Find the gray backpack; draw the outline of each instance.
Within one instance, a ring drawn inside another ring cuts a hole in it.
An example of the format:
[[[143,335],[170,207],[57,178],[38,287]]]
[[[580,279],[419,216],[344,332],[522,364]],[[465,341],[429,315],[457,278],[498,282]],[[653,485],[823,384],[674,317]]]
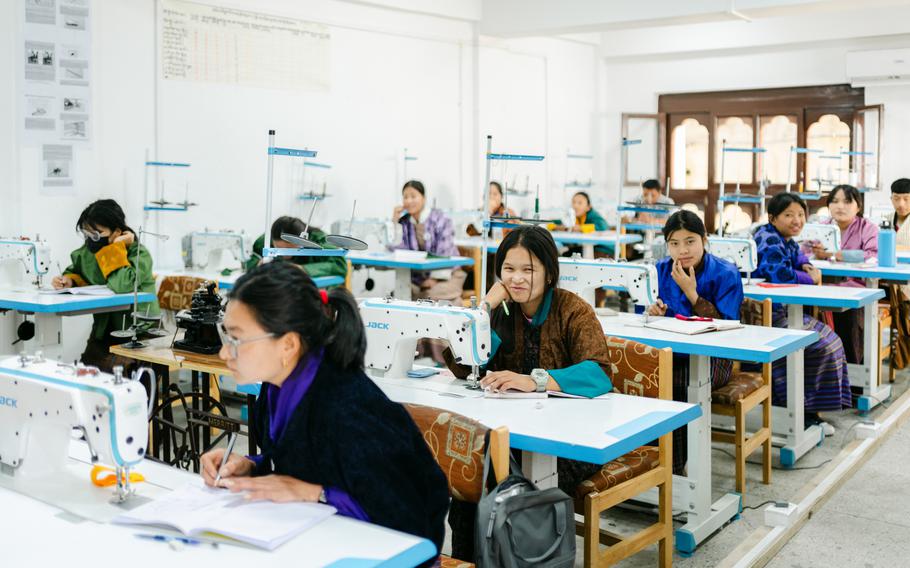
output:
[[[478,568],[521,568],[525,567],[572,568],[575,563],[576,544],[575,537],[574,504],[570,497],[558,488],[538,490],[536,486],[524,477],[514,460],[510,460],[510,475],[488,492],[490,460],[489,445],[485,457],[483,474],[484,484],[482,495],[478,505],[475,538],[475,552]]]

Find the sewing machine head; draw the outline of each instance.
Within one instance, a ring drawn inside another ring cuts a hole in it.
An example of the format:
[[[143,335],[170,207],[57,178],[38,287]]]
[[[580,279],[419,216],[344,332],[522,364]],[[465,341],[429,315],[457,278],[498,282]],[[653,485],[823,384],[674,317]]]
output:
[[[0,263],[4,268],[4,272],[0,278],[4,282],[9,282],[25,284],[33,284],[40,287],[42,283],[42,278],[49,272],[51,262],[50,255],[51,251],[46,241],[38,239],[30,240],[22,238],[0,238]]]
[[[806,223],[803,228],[800,234],[795,240],[800,243],[815,241],[821,243],[827,252],[835,252],[840,250],[840,230],[836,224],[810,223]]]
[[[237,268],[237,264],[241,266],[250,258],[252,248],[252,241],[243,233],[238,233],[231,231],[206,231],[188,233],[182,240],[182,252],[186,268],[195,268],[199,269],[210,268],[217,270],[225,268]],[[230,263],[223,260],[224,252],[229,252],[236,266],[226,266]]]
[[[139,374],[152,371],[143,368],[131,379],[122,377],[122,368],[115,368],[114,375],[100,372],[97,368],[78,365],[66,365],[44,359],[40,354],[31,357],[24,355],[0,358],[0,475],[19,477],[54,476],[65,468],[73,429],[80,430],[88,445],[94,463],[115,466],[118,482],[115,500],[123,501],[131,494],[128,470],[144,459],[148,434],[148,399],[145,388],[137,379]]]
[[[758,263],[756,242],[750,238],[708,236],[709,252],[716,257],[726,260],[736,265],[740,272],[749,274],[756,271]]]
[[[624,262],[605,258],[595,259],[583,259],[576,255],[571,258],[560,258],[560,272],[559,287],[577,294],[593,306],[595,289],[602,288],[627,291],[637,305],[648,306],[656,302],[658,295],[658,284],[656,268],[652,265]]]
[[[359,306],[366,330],[367,339],[366,366],[371,374],[401,379],[412,366],[418,340],[424,338],[447,340],[456,360],[460,364],[475,367],[475,379],[481,367],[489,361],[492,341],[489,315],[485,309],[476,307],[470,308],[442,305],[429,301],[409,301],[386,299],[366,299]]]

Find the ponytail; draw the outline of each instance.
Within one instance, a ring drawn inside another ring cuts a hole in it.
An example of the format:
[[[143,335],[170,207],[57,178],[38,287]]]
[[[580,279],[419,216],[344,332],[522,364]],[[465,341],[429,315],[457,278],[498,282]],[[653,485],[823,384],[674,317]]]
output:
[[[350,292],[343,288],[335,288],[328,292],[328,306],[334,320],[330,334],[326,341],[326,356],[338,367],[342,369],[363,369],[366,349],[366,338],[365,329],[360,315],[359,308]]]
[[[347,290],[340,288],[333,289],[324,297],[311,278],[300,266],[285,262],[273,262],[257,266],[239,278],[228,297],[243,303],[253,312],[257,321],[265,330],[278,336],[293,332],[299,335],[307,350],[325,348],[325,356],[333,365],[343,370],[363,369],[366,346],[365,332],[356,302]]]

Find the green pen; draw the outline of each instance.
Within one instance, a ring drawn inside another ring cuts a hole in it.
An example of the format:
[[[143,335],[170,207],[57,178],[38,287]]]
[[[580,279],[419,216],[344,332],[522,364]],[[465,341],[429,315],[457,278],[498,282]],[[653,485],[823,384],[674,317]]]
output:
[[[510,315],[509,310],[507,306],[507,301],[503,301],[502,304],[502,306],[506,315],[508,316]]]

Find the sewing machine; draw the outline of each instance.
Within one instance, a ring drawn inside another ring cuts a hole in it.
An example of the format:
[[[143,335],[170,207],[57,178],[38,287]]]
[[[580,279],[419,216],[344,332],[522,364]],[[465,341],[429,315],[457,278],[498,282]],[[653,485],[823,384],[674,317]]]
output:
[[[41,287],[43,277],[49,272],[51,251],[46,241],[36,237],[35,241],[22,238],[0,238],[0,266],[4,266],[4,271],[0,275],[0,280],[5,286],[16,285],[33,285],[37,287]],[[9,268],[20,264],[22,270]],[[23,283],[23,276],[28,281]]]
[[[658,282],[656,269],[653,265],[632,263],[604,258],[594,259],[583,259],[576,253],[572,258],[559,258],[560,270],[559,287],[577,294],[593,306],[595,297],[595,289],[602,288],[627,291],[637,305],[649,306],[655,303],[658,297]]]
[[[195,268],[199,269],[210,268],[220,270],[224,268],[236,268],[243,265],[250,257],[252,249],[252,241],[243,233],[238,233],[231,231],[210,231],[206,230],[201,232],[193,232],[184,236],[182,240],[182,254],[186,268]],[[235,266],[227,266],[223,259],[225,252],[231,253]]]
[[[365,364],[370,373],[380,377],[402,378],[411,369],[418,340],[424,338],[447,340],[457,363],[472,366],[472,376],[468,381],[472,386],[479,377],[481,367],[490,359],[492,342],[489,315],[485,309],[476,307],[459,307],[439,304],[427,300],[409,301],[388,299],[366,299],[358,306],[366,329],[367,345]]]
[[[113,375],[101,372],[95,367],[63,364],[45,359],[40,352],[34,356],[23,355],[0,358],[0,482],[15,489],[59,484],[64,476],[73,429],[79,430],[87,443],[93,463],[115,467],[116,484],[113,502],[122,503],[131,497],[130,470],[144,459],[148,435],[148,400],[145,388],[137,379],[146,372],[150,375],[153,392],[156,387],[153,372],[147,368],[142,368],[130,378],[124,377],[122,367],[115,367]],[[88,479],[83,479],[89,490]]]
[[[740,272],[743,272],[749,275],[757,269],[757,248],[754,240],[750,238],[722,237],[713,235],[708,237],[709,244],[708,249],[710,253],[717,257],[728,261],[736,265]]]
[[[809,223],[805,224],[801,233],[795,240],[800,244],[813,241],[817,241],[823,245],[826,251],[833,253],[841,249],[840,234],[840,230],[836,224]]]

